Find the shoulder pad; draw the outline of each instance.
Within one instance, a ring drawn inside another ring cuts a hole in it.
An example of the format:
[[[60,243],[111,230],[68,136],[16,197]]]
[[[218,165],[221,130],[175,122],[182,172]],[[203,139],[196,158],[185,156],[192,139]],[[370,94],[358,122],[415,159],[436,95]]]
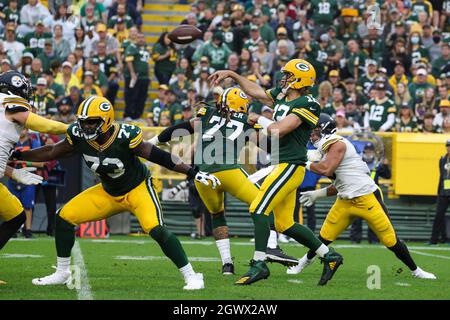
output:
[[[335,134],[330,134],[332,135],[327,135],[321,138],[319,142],[318,149],[322,154],[325,154],[328,150],[330,146],[336,142],[341,141],[345,138]]]
[[[8,112],[13,112],[11,113],[29,111],[33,108],[31,106],[27,100],[19,96],[13,95],[9,95],[11,96],[4,97],[3,101],[2,101],[5,108]]]

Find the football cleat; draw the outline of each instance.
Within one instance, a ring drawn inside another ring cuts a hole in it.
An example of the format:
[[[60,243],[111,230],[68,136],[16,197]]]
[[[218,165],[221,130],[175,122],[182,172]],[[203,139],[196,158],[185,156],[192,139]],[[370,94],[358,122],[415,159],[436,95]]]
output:
[[[186,284],[183,288],[185,290],[197,290],[204,289],[204,285],[203,274],[201,273],[196,273],[190,276],[185,280]]]
[[[330,250],[325,256],[320,258],[322,264],[324,264],[323,271],[320,279],[318,285],[322,286],[327,284],[328,281],[331,280],[333,276],[339,267],[339,266],[343,264],[343,257],[338,253],[333,250],[335,249],[330,248]]]
[[[279,263],[288,267],[297,265],[299,261],[295,258],[284,253],[281,248],[278,245],[277,247],[273,249],[271,248],[267,248],[266,251],[266,260],[269,262],[274,262]]]
[[[222,274],[225,275],[233,275],[235,274],[234,269],[234,264],[232,263],[225,263],[222,267]]]
[[[63,285],[69,283],[71,279],[71,272],[69,271],[63,271],[57,270],[56,272],[48,276],[41,278],[36,278],[32,280],[32,284],[37,285],[43,286],[50,285]]]
[[[278,241],[282,243],[289,243],[289,237],[283,234],[280,234],[278,238]]]
[[[307,255],[304,255],[303,257],[298,260],[298,264],[294,266],[289,267],[286,272],[287,274],[291,274],[292,275],[301,273],[304,269],[313,263],[314,259],[314,258],[310,260],[307,257]]]
[[[270,272],[265,262],[263,261],[256,261],[252,259],[250,262],[250,270],[235,282],[235,285],[249,285],[253,283],[263,279],[267,279],[270,275]]]
[[[434,274],[427,272],[423,270],[419,267],[417,267],[417,269],[411,272],[414,277],[422,279],[436,279],[436,277]]]

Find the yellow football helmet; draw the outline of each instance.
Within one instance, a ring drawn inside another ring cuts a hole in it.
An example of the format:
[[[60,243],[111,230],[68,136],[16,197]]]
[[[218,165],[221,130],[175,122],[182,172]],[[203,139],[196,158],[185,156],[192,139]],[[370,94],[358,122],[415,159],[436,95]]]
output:
[[[114,112],[113,107],[107,98],[96,96],[91,96],[83,101],[80,105],[77,112],[77,121],[80,131],[86,140],[94,140],[100,135],[108,131],[114,120]]]
[[[287,90],[291,88],[294,89],[299,89],[305,87],[309,87],[314,85],[316,78],[316,72],[314,68],[308,61],[301,59],[293,59],[286,63],[286,65],[280,70],[283,74],[283,78],[281,80],[281,84],[284,94],[286,94]]]
[[[232,87],[225,90],[220,96],[218,100],[218,104],[220,109],[228,108],[233,111],[238,112],[247,113],[249,102],[247,95],[239,88]]]

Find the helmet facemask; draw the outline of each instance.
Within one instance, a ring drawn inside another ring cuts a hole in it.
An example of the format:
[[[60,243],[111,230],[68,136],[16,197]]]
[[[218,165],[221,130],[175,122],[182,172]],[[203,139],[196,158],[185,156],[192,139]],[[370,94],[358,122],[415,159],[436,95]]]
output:
[[[104,124],[104,120],[102,118],[98,117],[94,117],[90,118],[78,118],[77,122],[79,129],[83,136],[86,140],[94,140],[100,135],[103,133],[101,128]]]
[[[283,76],[279,81],[279,85],[282,89],[282,93],[287,95],[287,91],[291,88],[291,86],[295,84],[298,80],[292,72],[287,71],[283,71]]]

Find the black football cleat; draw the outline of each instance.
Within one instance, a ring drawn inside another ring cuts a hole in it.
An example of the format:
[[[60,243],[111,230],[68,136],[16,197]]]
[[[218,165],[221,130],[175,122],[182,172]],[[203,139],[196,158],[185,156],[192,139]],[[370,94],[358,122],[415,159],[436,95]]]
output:
[[[222,274],[225,275],[234,275],[235,273],[234,268],[234,264],[232,263],[225,263],[222,267]]]
[[[250,262],[250,270],[235,282],[235,285],[249,285],[253,283],[263,279],[267,279],[270,275],[270,272],[265,262],[263,261],[256,261],[252,259]]]
[[[295,266],[298,264],[298,259],[295,258],[284,253],[282,249],[278,246],[275,249],[267,248],[266,253],[266,259],[268,262],[272,262],[279,263],[283,265],[288,267]]]
[[[320,286],[326,285],[329,280],[331,280],[333,276],[339,267],[339,266],[343,264],[343,256],[338,253],[333,250],[335,249],[330,248],[330,251],[322,258],[320,258],[322,264],[324,264],[323,271],[320,280],[318,284]]]

